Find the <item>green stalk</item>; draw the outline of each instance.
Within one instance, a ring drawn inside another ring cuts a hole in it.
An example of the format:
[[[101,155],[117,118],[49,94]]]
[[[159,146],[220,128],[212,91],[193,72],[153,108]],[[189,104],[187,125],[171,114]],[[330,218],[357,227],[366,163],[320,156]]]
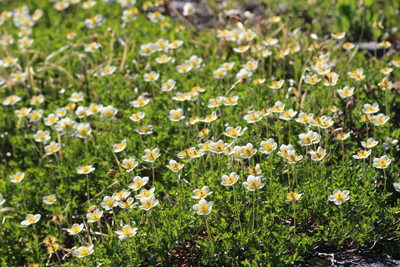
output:
[[[214,253],[214,247],[212,238],[208,222],[208,215],[206,215],[205,218],[206,226],[209,239],[210,244],[211,242],[212,248],[212,256]]]
[[[252,229],[252,234],[254,231],[254,225],[255,211],[255,189],[253,192],[253,214]]]
[[[236,206],[238,219],[240,227],[241,232],[243,235],[242,227],[240,219],[240,211],[239,209],[237,197],[235,189],[235,185],[233,185],[233,188],[234,198]]]

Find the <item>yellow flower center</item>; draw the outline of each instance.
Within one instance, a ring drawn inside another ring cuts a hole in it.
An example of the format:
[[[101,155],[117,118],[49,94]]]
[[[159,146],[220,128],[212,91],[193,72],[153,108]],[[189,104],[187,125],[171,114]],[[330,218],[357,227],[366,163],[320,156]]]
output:
[[[209,208],[208,204],[204,203],[205,204],[199,204],[199,212],[202,213],[207,213],[209,209]]]
[[[345,194],[342,192],[336,192],[333,196],[336,201],[343,201],[345,198]]]
[[[90,166],[88,165],[83,165],[81,169],[81,171],[85,173],[89,171],[90,170]]]
[[[83,127],[79,129],[78,133],[82,136],[86,136],[87,135],[89,130],[85,127]]]
[[[182,165],[178,163],[175,163],[171,165],[170,166],[173,171],[177,171],[180,170],[180,169]]]
[[[35,218],[34,216],[30,216],[26,218],[26,221],[29,223],[34,223],[36,219]]]
[[[392,146],[393,144],[393,140],[388,140],[385,142],[387,146]]]
[[[388,161],[386,159],[382,159],[378,161],[377,164],[379,166],[383,168],[387,166],[388,165]]]
[[[205,117],[205,121],[207,121],[207,122],[212,120],[216,117],[213,115],[208,115]]]
[[[55,201],[55,197],[51,196],[48,196],[47,198],[47,202],[54,202]]]
[[[236,180],[234,177],[230,176],[228,176],[228,177],[225,181],[225,183],[230,185],[234,183]]]
[[[286,197],[287,201],[293,202],[297,201],[299,194],[296,192],[291,192],[287,194]]]
[[[201,198],[207,195],[208,191],[205,189],[201,189],[197,191],[196,194],[197,196]]]
[[[143,48],[143,51],[148,54],[149,53],[153,52],[152,51],[152,48],[150,46],[146,46],[148,47]]]
[[[40,114],[38,111],[35,111],[31,113],[31,119],[35,120],[39,118]]]
[[[122,143],[117,144],[117,148],[118,150],[122,150],[124,148],[125,144],[126,143],[120,142]]]
[[[260,115],[257,113],[253,113],[249,114],[249,119],[253,121],[257,120],[258,119]]]
[[[113,207],[114,203],[114,200],[111,198],[109,198],[109,200],[108,198],[106,202],[105,200],[105,205],[109,207]]]
[[[106,111],[105,109],[104,116],[108,118],[112,117],[114,113],[113,110],[109,109],[107,109]]]
[[[47,136],[45,133],[41,133],[36,137],[40,140],[45,140]]]
[[[186,65],[182,65],[181,67],[180,65],[180,70],[183,71],[187,71],[187,66]]]
[[[154,207],[155,202],[154,204],[154,200],[150,199],[146,201],[142,204],[145,209],[150,209],[153,205]]]
[[[50,145],[48,149],[48,152],[51,153],[55,152],[58,148],[59,147],[55,144],[51,145]]]
[[[375,143],[371,141],[367,141],[366,143],[366,147],[371,147],[375,145]]]
[[[81,229],[80,225],[74,225],[76,226],[72,226],[70,229],[74,234],[78,233]]]
[[[383,124],[385,122],[385,118],[383,117],[379,117],[374,121],[379,124]]]
[[[288,111],[286,111],[281,115],[285,118],[291,118],[292,116],[292,112]]]
[[[273,148],[273,144],[271,143],[265,143],[263,146],[264,150],[268,152],[272,150]]]
[[[271,109],[276,112],[281,111],[283,111],[283,106],[275,105],[273,105]]]
[[[246,148],[243,153],[246,157],[250,157],[254,152],[254,149],[250,148]]]
[[[258,180],[255,180],[249,183],[249,188],[253,190],[256,190],[259,186],[260,182],[259,184]]]
[[[246,66],[248,69],[252,69],[256,67],[256,64],[253,62],[246,64]]]
[[[14,59],[10,58],[9,58],[5,60],[6,64],[9,65],[13,64],[14,63]]]
[[[98,22],[98,18],[96,17],[92,17],[89,19],[91,24],[96,24]]]
[[[221,152],[225,149],[225,145],[223,144],[217,144],[214,148],[215,151],[217,152]]]
[[[159,11],[155,11],[154,13],[153,11],[153,18],[157,18],[161,17],[161,13]]]
[[[204,128],[206,129],[202,129],[199,133],[199,136],[202,137],[207,136],[210,132],[211,131],[207,128]],[[207,117],[206,118],[207,120]]]
[[[172,113],[172,118],[176,120],[181,118],[182,116],[182,114],[178,112],[173,114]]]
[[[247,50],[246,49],[246,46],[239,46],[237,49],[242,52],[243,51]]]
[[[127,237],[131,236],[133,232],[132,233],[132,228],[130,227],[126,227],[122,229],[122,231],[123,235]]]
[[[90,218],[91,220],[96,221],[100,219],[100,214],[98,213],[92,213],[92,214]]]
[[[350,90],[343,90],[342,92],[342,96],[346,96],[344,97],[351,96],[352,95],[352,91]]]
[[[19,114],[20,116],[24,116],[28,113],[28,109],[27,108],[23,108],[19,110]]]
[[[369,154],[367,150],[361,150],[357,152],[357,155],[360,157],[367,157]]]
[[[230,136],[234,137],[238,136],[238,130],[234,128],[234,129],[229,130],[228,133]]]
[[[150,152],[145,155],[147,159],[152,161],[155,160],[158,154],[154,151],[152,151]]]
[[[196,60],[192,60],[188,63],[193,67],[197,66],[198,62],[198,60],[194,59]]]
[[[79,250],[79,254],[82,256],[86,256],[90,254],[90,250],[89,247],[81,247]]]
[[[366,111],[369,112],[373,112],[377,109],[373,106],[368,106],[370,107],[366,108]]]
[[[135,167],[135,163],[137,162],[133,161],[128,161],[124,166],[124,168],[129,169],[127,170],[134,168]]]
[[[122,201],[121,203],[123,208],[126,209],[131,207],[133,203],[133,201],[129,200],[125,200],[127,201]]]
[[[211,147],[210,143],[205,143],[204,145],[203,143],[202,149],[206,151],[210,150],[211,148]]]
[[[276,88],[281,86],[281,85],[280,81],[273,81],[271,84],[272,87]]]
[[[23,78],[23,75],[21,73],[17,73],[14,77],[15,77],[15,79],[19,80]]]

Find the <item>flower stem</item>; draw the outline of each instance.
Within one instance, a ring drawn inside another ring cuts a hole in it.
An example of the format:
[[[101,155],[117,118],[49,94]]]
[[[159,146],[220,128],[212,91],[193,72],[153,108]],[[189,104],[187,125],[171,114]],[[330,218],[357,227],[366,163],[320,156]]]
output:
[[[253,191],[253,214],[252,229],[252,234],[254,230],[254,226],[255,212],[255,191]]]
[[[243,233],[242,228],[241,222],[240,219],[240,211],[239,209],[237,197],[235,189],[235,185],[233,185],[233,188],[234,198],[236,206],[238,219],[240,227],[241,233]]]
[[[157,235],[157,229],[155,225],[155,222],[153,212],[151,211],[152,220],[154,229],[155,231],[157,243],[157,247],[159,243],[158,233]]]
[[[20,181],[20,185],[23,198],[24,204],[25,211],[27,209],[26,204],[25,195],[23,189],[22,184]]]
[[[293,207],[294,221],[294,236],[296,236],[296,213],[295,202],[293,202]]]
[[[87,191],[88,203],[90,200],[89,185],[89,181],[88,174],[86,174],[87,180]]]
[[[130,264],[133,265],[132,260],[132,255],[131,244],[129,238],[128,239],[128,245],[130,257]]]
[[[214,247],[212,238],[208,222],[208,215],[206,215],[205,218],[206,226],[209,239],[210,244],[211,242],[212,250],[212,254],[214,254]]]
[[[345,233],[343,223],[342,210],[341,206],[339,206],[340,210],[341,224],[343,232],[343,235],[345,235]]]

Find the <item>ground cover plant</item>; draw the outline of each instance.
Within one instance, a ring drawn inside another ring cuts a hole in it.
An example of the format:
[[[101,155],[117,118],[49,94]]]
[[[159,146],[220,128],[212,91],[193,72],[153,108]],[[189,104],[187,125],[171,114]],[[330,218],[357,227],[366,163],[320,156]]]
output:
[[[112,0],[85,1],[75,0],[51,1],[28,0],[24,1],[3,1],[0,17],[0,149],[1,167],[0,194],[0,266],[270,266],[310,265],[323,266],[343,262],[336,260],[343,256],[392,258],[399,259],[400,195],[399,159],[400,65],[398,25],[399,1],[304,1],[204,1],[200,2]]]

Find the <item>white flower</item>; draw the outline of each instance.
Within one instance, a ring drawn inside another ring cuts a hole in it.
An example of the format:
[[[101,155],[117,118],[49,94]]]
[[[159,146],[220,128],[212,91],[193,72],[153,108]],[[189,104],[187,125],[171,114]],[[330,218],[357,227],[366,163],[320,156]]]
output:
[[[29,117],[31,121],[37,121],[41,119],[43,114],[43,110],[39,109],[41,110],[35,110],[31,112],[28,116]]]
[[[85,47],[84,51],[87,52],[96,52],[101,46],[100,44],[96,42],[92,42],[92,43],[87,44]]]
[[[192,68],[192,66],[186,63],[176,66],[176,69],[178,72],[183,74],[184,73],[188,73]]]
[[[171,42],[168,46],[169,49],[176,49],[180,47],[183,43],[183,41],[179,40],[175,40]]]
[[[141,126],[142,127],[136,129],[137,132],[142,135],[149,135],[153,133],[153,125],[145,125]]]
[[[203,186],[202,188],[193,190],[193,193],[192,198],[195,199],[202,199],[213,193],[213,191],[210,192],[210,190],[208,186]]]
[[[220,68],[214,71],[213,72],[213,77],[216,79],[222,79],[226,76],[227,72],[223,69]]]
[[[6,200],[4,199],[2,194],[0,194],[0,207],[4,204]]]
[[[255,123],[261,120],[263,117],[259,111],[249,111],[247,115],[244,116],[244,118],[247,122],[248,123]]]
[[[170,57],[164,54],[164,55],[161,56],[155,59],[156,62],[160,64],[164,64],[170,62],[172,59],[172,57]]]
[[[12,80],[12,81],[17,82],[22,82],[26,80],[26,73],[19,71],[15,73],[12,73],[10,76]]]
[[[309,151],[310,156],[311,154],[311,159],[314,161],[320,161],[325,157],[326,153],[326,149],[323,149],[323,148],[319,146],[317,150],[318,151]]]
[[[75,235],[82,231],[84,228],[84,224],[78,224],[76,223],[72,225],[71,228],[68,228],[66,229],[70,236],[71,235]]]
[[[10,181],[13,183],[17,183],[21,182],[24,178],[25,177],[25,173],[23,172],[19,172],[14,175],[10,175]]]
[[[370,138],[365,142],[366,141],[361,141],[361,146],[367,149],[369,149],[375,147],[379,142],[374,140],[374,138]]]
[[[260,189],[264,187],[264,185],[265,184],[261,183],[261,178],[262,177],[258,176],[249,175],[246,182],[243,182],[243,186],[250,191],[254,191],[258,189]]]
[[[87,174],[92,172],[96,169],[91,165],[84,165],[77,167],[77,173],[80,174]]]
[[[80,102],[84,100],[84,94],[83,92],[75,93],[77,92],[73,93],[72,92],[71,98],[70,96],[69,101],[74,102]]]
[[[389,120],[389,116],[385,116],[385,115],[381,113],[381,114],[376,115],[378,116],[373,116],[372,119],[374,125],[377,126],[383,125]]]
[[[6,106],[9,105],[14,105],[22,99],[18,96],[16,95],[13,95],[6,97],[5,100],[1,103]]]
[[[398,141],[399,140],[393,140],[392,138],[388,137],[382,145],[383,148],[385,149],[389,149],[397,145]]]
[[[134,203],[134,199],[131,197],[127,199],[121,199],[119,203],[118,203],[120,208],[125,209],[130,209],[136,206],[139,203]]]
[[[147,211],[159,204],[159,203],[158,199],[157,201],[154,195],[153,194],[148,197],[144,197],[140,198],[141,206],[140,204],[139,208]]]
[[[133,190],[136,191],[140,189],[142,187],[148,183],[149,179],[149,177],[144,177],[136,176],[135,178],[134,176],[133,182],[128,187]]]
[[[95,246],[93,244],[89,246],[82,246],[77,249],[75,249],[73,250],[73,254],[78,257],[81,258],[91,255],[94,251],[93,247]]]
[[[310,113],[311,114],[307,114],[303,112],[299,112],[301,113],[297,116],[299,117],[295,119],[295,121],[305,124],[307,124],[311,122],[312,122],[314,114]]]
[[[354,87],[345,86],[342,90],[337,90],[337,92],[340,96],[343,99],[348,98],[352,96],[354,91]]]
[[[272,153],[277,148],[277,144],[273,138],[269,138],[267,141],[263,141],[261,142],[259,150],[261,153],[268,154]]]
[[[100,26],[106,22],[106,20],[99,14],[87,19],[85,19],[84,23],[87,28],[92,29],[93,29]]]
[[[280,152],[279,150],[278,155],[284,158],[288,157],[288,152],[293,150],[293,146],[291,144],[287,145],[288,146],[282,144],[280,147]]]
[[[226,71],[228,71],[232,69],[234,67],[235,63],[236,62],[227,62],[222,64],[218,67]]]
[[[31,99],[30,104],[33,105],[38,105],[44,102],[44,96],[41,94],[37,96],[33,96]]]
[[[202,121],[206,123],[210,123],[216,120],[219,117],[216,114],[215,110],[213,113],[212,111],[212,114],[206,116]]]
[[[234,51],[238,53],[244,53],[251,47],[248,45],[244,45],[242,46],[241,46],[233,48],[233,52]]]
[[[138,164],[138,162],[134,159],[136,158],[132,156],[132,157],[128,159],[124,159],[122,163],[122,167],[126,169],[127,172],[131,172]]]
[[[371,150],[364,150],[363,149],[359,150],[356,154],[357,155],[353,155],[353,158],[356,159],[365,159],[371,154]]]
[[[365,104],[363,109],[362,110],[363,113],[368,114],[373,114],[379,111],[379,107],[378,103],[373,103],[372,105],[368,104]]]
[[[87,1],[82,4],[82,8],[85,9],[89,9],[96,5],[96,2],[91,0],[89,0]]]
[[[119,201],[123,199],[127,199],[130,194],[132,193],[125,189],[122,190],[122,191],[114,193],[112,196],[113,199]]]
[[[223,96],[219,96],[215,99],[211,99],[210,98],[209,103],[207,107],[209,108],[213,108],[221,106],[225,99]]]
[[[113,149],[115,153],[117,153],[121,152],[125,149],[127,142],[127,140],[125,139],[123,140],[122,141],[122,142],[114,144],[113,145]]]
[[[93,213],[88,213],[87,215],[88,223],[93,223],[99,221],[103,214],[103,211],[98,209],[97,209],[92,212]]]
[[[18,41],[18,45],[21,49],[25,49],[31,46],[34,41],[35,40],[31,39],[26,36],[24,37],[19,40]]]
[[[103,105],[101,104],[97,104],[93,103],[87,108],[90,113],[89,115],[95,114],[100,112],[103,107]]]
[[[137,100],[131,101],[130,104],[134,107],[138,108],[139,107],[143,107],[147,105],[150,101],[150,99],[146,98],[143,96],[139,96]]]
[[[252,157],[257,151],[258,150],[252,147],[254,146],[250,143],[246,144],[248,145],[242,147],[242,152],[240,154],[241,158],[248,159]]]
[[[304,77],[304,81],[306,84],[310,84],[313,85],[319,82],[320,81],[322,80],[319,78],[318,77],[315,73],[314,75],[310,76],[312,75],[307,75]]]
[[[26,226],[30,225],[34,223],[36,223],[40,220],[41,216],[40,214],[32,215],[34,214],[28,214],[25,219],[21,223],[21,225]]]
[[[77,123],[69,118],[64,118],[66,119],[60,119],[62,120],[58,121],[56,128],[58,131],[67,132],[72,132],[74,130]],[[90,129],[91,131],[91,128]]]
[[[77,137],[81,138],[85,138],[89,136],[91,134],[92,130],[92,129],[89,123],[81,123],[76,126],[76,130],[74,134]]]
[[[277,101],[270,109],[271,111],[276,113],[280,113],[284,110],[285,104],[284,105],[281,101]]]
[[[138,112],[133,114],[129,117],[132,121],[137,122],[138,122],[145,117],[145,113],[143,112]]]
[[[38,130],[40,131],[38,131],[33,135],[33,139],[37,142],[41,142],[45,143],[49,140],[51,139],[50,132],[46,130],[47,131]]]
[[[244,80],[246,83],[249,82],[252,75],[252,72],[249,71],[245,69],[241,69],[236,75],[236,77],[240,82],[240,80]]]
[[[14,66],[18,61],[18,58],[8,57],[6,58],[2,60],[1,60],[3,68],[4,66],[5,68]]]
[[[110,75],[114,73],[116,69],[116,67],[114,66],[110,66],[108,65],[103,68],[100,68],[100,75],[103,76]]]
[[[237,105],[239,97],[239,96],[236,95],[236,96],[225,97],[224,100],[223,104],[226,106],[232,106]]]
[[[118,111],[118,109],[114,108],[114,107],[110,105],[106,107],[103,107],[100,112],[101,115],[101,119],[110,120],[114,119],[115,115]]]
[[[27,116],[31,112],[32,108],[27,108],[25,107],[18,110],[15,110],[15,112],[17,116],[17,117],[22,118]]]
[[[159,73],[153,71],[149,73],[145,73],[144,76],[144,80],[147,82],[152,82],[156,81],[159,77]]]
[[[223,140],[219,140],[219,141],[215,143],[216,142],[212,142],[210,146],[211,146],[211,147],[210,151],[217,154],[222,154],[226,148],[230,146],[230,144],[226,143],[225,144]]]
[[[212,201],[208,202],[204,199],[201,199],[197,205],[196,203],[193,207],[193,211],[195,212],[199,215],[209,215],[211,213],[212,209],[212,207],[213,203],[211,202]]]
[[[168,80],[168,81],[162,84],[161,89],[164,92],[168,92],[174,90],[176,83],[176,81],[171,79]]]
[[[139,54],[143,56],[148,56],[157,51],[155,45],[153,43],[150,43],[146,44],[142,44],[140,47],[140,49]]]
[[[236,172],[231,172],[229,176],[225,175],[222,176],[222,180],[221,184],[224,186],[231,186],[235,184],[238,180],[239,179],[239,175],[236,174]]]
[[[163,51],[167,49],[168,48],[169,40],[161,39],[159,39],[155,44],[156,50],[159,51]],[[166,55],[162,55],[165,56],[168,58],[168,56]],[[167,63],[165,62],[160,62],[163,63]],[[158,63],[160,63],[159,61]]]
[[[242,131],[242,127],[241,126],[237,126],[236,128],[231,127],[227,127],[224,133],[223,133],[224,135],[234,139],[240,137],[247,129],[247,127],[245,127]]]
[[[281,113],[280,114],[279,119],[286,120],[284,121],[288,121],[292,120],[292,119],[297,113],[298,112],[293,110],[293,109],[289,109],[291,110],[284,111]]]
[[[348,200],[349,200],[349,195],[350,191],[349,190],[345,190],[343,191],[336,189],[338,190],[334,190],[332,195],[328,196],[328,200],[333,202],[337,205],[341,205],[344,202]]]
[[[195,13],[195,9],[193,4],[189,2],[187,2],[183,7],[183,11],[182,15],[185,16],[189,16],[194,14]]]
[[[54,141],[52,141],[49,145],[45,146],[45,151],[47,155],[50,155],[57,152],[61,149],[61,144],[57,143]]]
[[[183,110],[179,108],[179,109],[176,110],[172,110],[169,112],[170,116],[168,118],[172,121],[179,122],[181,120],[185,119],[185,116],[183,114]]]
[[[272,81],[270,85],[269,86],[270,89],[274,89],[275,90],[279,89],[283,86],[284,82],[284,80],[280,80],[278,81]]]
[[[201,67],[201,62],[202,64],[203,59],[198,57],[194,55],[192,55],[189,60],[186,60],[185,63],[192,67],[192,68],[197,69]]]
[[[153,12],[149,12],[148,11],[147,16],[153,23],[157,23],[157,22],[165,19],[165,18],[159,11],[155,11]]]
[[[133,229],[130,225],[126,225],[120,230],[116,231],[116,232],[119,236],[120,241],[121,240],[124,240],[135,235],[136,235],[138,228],[134,227]]]
[[[184,164],[179,163],[174,160],[170,160],[169,163],[169,165],[165,166],[171,170],[171,171],[175,172],[179,172],[184,166]]]
[[[43,197],[43,201],[44,203],[49,205],[52,204],[57,201],[57,198],[53,195],[51,193],[51,195]]]
[[[61,1],[57,2],[54,6],[54,8],[58,10],[59,11],[65,10],[65,9],[69,7],[69,2],[65,1]]]
[[[299,136],[300,140],[299,142],[302,147],[307,146],[308,146],[312,145],[314,140],[318,137],[318,133],[311,131],[310,131],[306,134],[300,134]]]
[[[100,206],[106,210],[111,210],[115,207],[119,205],[119,202],[108,196],[106,196],[103,198],[103,202],[100,203]]]
[[[142,156],[142,160],[147,161],[145,162],[153,163],[160,155],[159,149],[157,148],[156,148],[152,150],[148,149],[146,149],[144,150],[145,156]]]
[[[373,166],[380,169],[384,169],[388,167],[390,165],[391,161],[391,159],[386,155],[383,156],[379,158],[374,158],[373,162]]]

